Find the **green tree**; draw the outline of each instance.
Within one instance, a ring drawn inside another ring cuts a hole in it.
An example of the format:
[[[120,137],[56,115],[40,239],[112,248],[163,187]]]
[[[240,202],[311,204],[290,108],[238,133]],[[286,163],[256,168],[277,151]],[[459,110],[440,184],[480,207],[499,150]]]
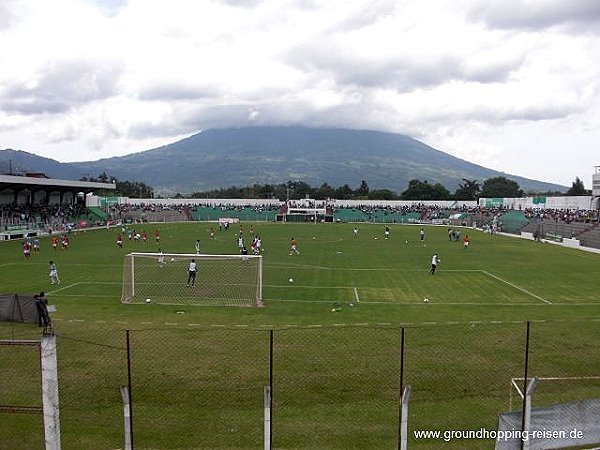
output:
[[[358,189],[356,190],[355,194],[357,197],[366,198],[369,192],[369,188],[367,182],[364,180],[362,180],[360,185]]]
[[[153,190],[154,189],[142,182],[133,181],[121,181],[115,180],[116,190],[121,196],[133,198],[153,198],[154,196]]]
[[[334,197],[337,199],[344,200],[352,199],[354,192],[350,187],[348,184],[344,184],[344,185],[335,189]]]
[[[307,195],[311,197],[313,196],[313,188],[304,181],[288,181],[287,185],[289,190],[290,199],[301,199],[306,197]]]
[[[368,199],[371,200],[396,200],[400,197],[394,192],[388,189],[378,189],[376,190],[371,190],[368,194]]]
[[[481,185],[477,180],[470,180],[462,178],[463,183],[459,183],[459,188],[455,191],[454,198],[457,200],[478,200],[478,194],[480,193]]]
[[[80,179],[80,181],[111,183],[115,184],[115,191],[109,190],[100,190],[96,193],[101,196],[120,196],[134,198],[154,198],[154,189],[142,182],[136,181],[120,181],[114,177],[110,176],[104,172],[97,177],[85,176]]]
[[[572,186],[565,194],[567,196],[578,196],[589,195],[589,191],[585,189],[585,187],[583,181],[578,178],[580,177],[575,177],[577,178],[573,181]]]
[[[522,197],[524,193],[517,182],[513,181],[501,176],[501,177],[490,178],[484,182],[480,193],[480,197],[491,198],[515,198]]]
[[[324,200],[328,198],[333,198],[335,193],[335,191],[333,187],[332,187],[327,183],[323,183],[315,192],[315,199]]]
[[[421,181],[417,179],[409,180],[409,184],[407,189],[401,193],[401,199],[406,200],[443,200],[451,198],[451,194],[444,186],[439,183],[432,185],[425,181]]]

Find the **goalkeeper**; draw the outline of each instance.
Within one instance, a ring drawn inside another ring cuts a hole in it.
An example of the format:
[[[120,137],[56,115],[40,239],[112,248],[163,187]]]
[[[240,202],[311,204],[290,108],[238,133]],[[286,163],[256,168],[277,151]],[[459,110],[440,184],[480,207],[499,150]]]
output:
[[[188,288],[191,284],[191,288],[195,286],[195,282],[197,270],[197,266],[195,260],[196,259],[192,259],[189,265],[188,270],[188,279],[187,284]]]

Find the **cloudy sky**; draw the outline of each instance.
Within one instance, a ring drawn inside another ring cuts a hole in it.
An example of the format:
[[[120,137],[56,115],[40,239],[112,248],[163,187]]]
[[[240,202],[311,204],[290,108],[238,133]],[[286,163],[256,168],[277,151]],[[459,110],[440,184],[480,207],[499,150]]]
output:
[[[380,130],[407,134],[447,153],[497,170],[569,186],[579,176],[590,189],[593,166],[600,164],[600,0],[51,0],[0,0],[0,148],[20,149],[65,162],[91,160],[152,149],[209,128],[291,124]]]

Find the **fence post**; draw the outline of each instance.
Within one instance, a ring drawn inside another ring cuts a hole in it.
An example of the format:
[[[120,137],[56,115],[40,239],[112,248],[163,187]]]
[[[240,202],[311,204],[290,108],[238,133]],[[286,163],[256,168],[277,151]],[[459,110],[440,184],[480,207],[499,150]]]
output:
[[[270,386],[266,385],[268,386],[264,386],[264,450],[271,450],[271,416],[270,418],[271,410],[271,395]]]
[[[527,390],[528,376],[529,344],[530,336],[530,321],[526,321],[526,332],[525,351],[524,370],[523,393],[525,394]],[[522,410],[522,417],[521,430],[522,434],[525,430],[526,423],[526,409],[527,395],[523,395]],[[521,438],[521,450],[525,450],[525,443]]]
[[[127,385],[129,404],[129,422],[130,440],[131,450],[135,449],[134,448],[134,439],[133,416],[133,411],[132,388],[132,382],[131,359],[130,330],[126,330],[126,337],[127,359],[127,371],[128,385]]]
[[[524,415],[524,431],[529,432],[531,425],[531,397],[537,385],[538,381],[538,377],[533,377],[526,389],[524,397],[525,404]],[[523,444],[523,449],[528,450],[530,446],[530,440],[529,438],[525,441],[522,440]]]
[[[52,333],[44,333],[41,338],[40,349],[42,384],[43,412],[45,436],[45,450],[60,450],[61,446],[60,431],[59,402],[58,377],[57,359],[56,336]]]
[[[403,406],[404,386],[404,382],[403,378],[404,374],[404,359],[405,337],[405,331],[404,327],[401,328],[400,351],[400,362],[399,385],[399,408],[398,449],[407,448],[402,446],[403,441],[405,441],[407,437],[403,436],[405,431],[403,426],[403,422],[405,419],[404,414],[405,412]]]
[[[410,399],[411,393],[411,387],[407,385],[404,389],[402,396],[402,409],[401,432],[401,437],[402,435],[400,450],[407,450],[408,432],[408,404]]]
[[[273,363],[274,331],[272,328],[269,332],[269,375],[268,398],[269,407],[268,409],[268,437],[267,435],[267,431],[265,428],[265,450],[271,450],[272,446],[272,425],[273,403]],[[267,400],[266,395],[265,397],[265,403]],[[268,439],[268,447],[267,444],[267,437]],[[265,409],[265,416],[267,413]],[[265,405],[266,408],[266,402]]]
[[[129,391],[127,386],[121,386],[120,389],[123,401],[124,417],[124,450],[132,450],[131,437],[130,408],[130,404]]]

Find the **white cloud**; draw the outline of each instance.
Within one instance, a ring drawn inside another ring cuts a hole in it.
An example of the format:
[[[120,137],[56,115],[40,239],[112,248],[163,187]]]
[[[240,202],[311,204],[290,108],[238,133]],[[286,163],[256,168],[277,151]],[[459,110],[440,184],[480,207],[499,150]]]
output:
[[[600,164],[600,155],[595,148],[599,136],[600,56],[600,8],[597,1],[455,0],[353,0],[346,2],[315,0],[250,1],[138,0],[0,0],[0,147],[19,148],[63,161],[87,160],[145,150],[206,128],[260,124],[299,124],[383,130],[411,135],[454,155],[502,171],[568,185],[578,175],[588,186],[593,165]]]

